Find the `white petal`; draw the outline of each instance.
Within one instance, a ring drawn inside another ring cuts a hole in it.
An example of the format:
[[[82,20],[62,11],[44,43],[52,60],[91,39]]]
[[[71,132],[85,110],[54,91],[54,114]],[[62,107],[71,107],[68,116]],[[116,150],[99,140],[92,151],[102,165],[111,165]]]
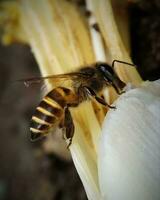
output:
[[[105,118],[99,145],[99,156],[98,165],[100,188],[104,200],[160,200],[160,80],[152,83],[146,82],[142,88],[130,90],[119,98],[116,103],[116,110],[111,110]]]

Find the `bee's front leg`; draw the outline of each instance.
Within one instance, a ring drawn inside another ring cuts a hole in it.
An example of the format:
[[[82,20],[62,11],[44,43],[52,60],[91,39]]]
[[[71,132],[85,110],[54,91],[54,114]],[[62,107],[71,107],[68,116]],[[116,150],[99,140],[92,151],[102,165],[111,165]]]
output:
[[[98,96],[97,95],[92,89],[86,86],[83,86],[83,90],[85,91],[87,95],[92,97],[96,99],[95,100],[99,103],[112,109],[115,109],[117,107],[109,105],[104,99]]]

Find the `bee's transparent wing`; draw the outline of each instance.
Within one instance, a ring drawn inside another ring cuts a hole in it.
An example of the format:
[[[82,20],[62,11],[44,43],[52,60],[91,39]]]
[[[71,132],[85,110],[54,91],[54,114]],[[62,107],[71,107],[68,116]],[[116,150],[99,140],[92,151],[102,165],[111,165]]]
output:
[[[60,86],[72,88],[74,84],[74,82],[79,82],[83,81],[86,77],[86,75],[82,73],[76,72],[72,72],[70,73],[62,74],[46,76],[44,77],[35,77],[26,79],[22,79],[15,81],[18,82],[23,82],[26,87],[31,87],[29,86],[33,85],[37,86],[41,88],[41,92],[43,92],[47,91],[48,87],[47,86],[47,82],[51,85],[52,89],[56,87],[60,87]]]

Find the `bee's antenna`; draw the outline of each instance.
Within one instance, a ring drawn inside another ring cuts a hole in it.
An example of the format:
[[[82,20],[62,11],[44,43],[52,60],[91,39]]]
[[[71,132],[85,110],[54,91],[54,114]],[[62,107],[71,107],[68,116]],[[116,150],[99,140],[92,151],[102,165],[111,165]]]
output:
[[[118,60],[113,60],[112,65],[112,67],[114,70],[115,62],[121,63],[127,65],[129,65],[136,68],[136,67],[137,66],[132,63],[130,63]]]

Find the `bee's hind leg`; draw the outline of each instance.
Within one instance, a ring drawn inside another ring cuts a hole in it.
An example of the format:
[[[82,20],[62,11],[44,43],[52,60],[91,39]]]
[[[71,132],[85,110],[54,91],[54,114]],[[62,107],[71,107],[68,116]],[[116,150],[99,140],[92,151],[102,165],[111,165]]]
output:
[[[73,120],[70,112],[68,107],[69,106],[65,107],[64,112],[64,119],[61,121],[60,126],[62,128],[63,134],[63,139],[68,140],[68,143],[67,148],[69,148],[72,143],[72,139],[74,134],[74,128],[75,130]]]

